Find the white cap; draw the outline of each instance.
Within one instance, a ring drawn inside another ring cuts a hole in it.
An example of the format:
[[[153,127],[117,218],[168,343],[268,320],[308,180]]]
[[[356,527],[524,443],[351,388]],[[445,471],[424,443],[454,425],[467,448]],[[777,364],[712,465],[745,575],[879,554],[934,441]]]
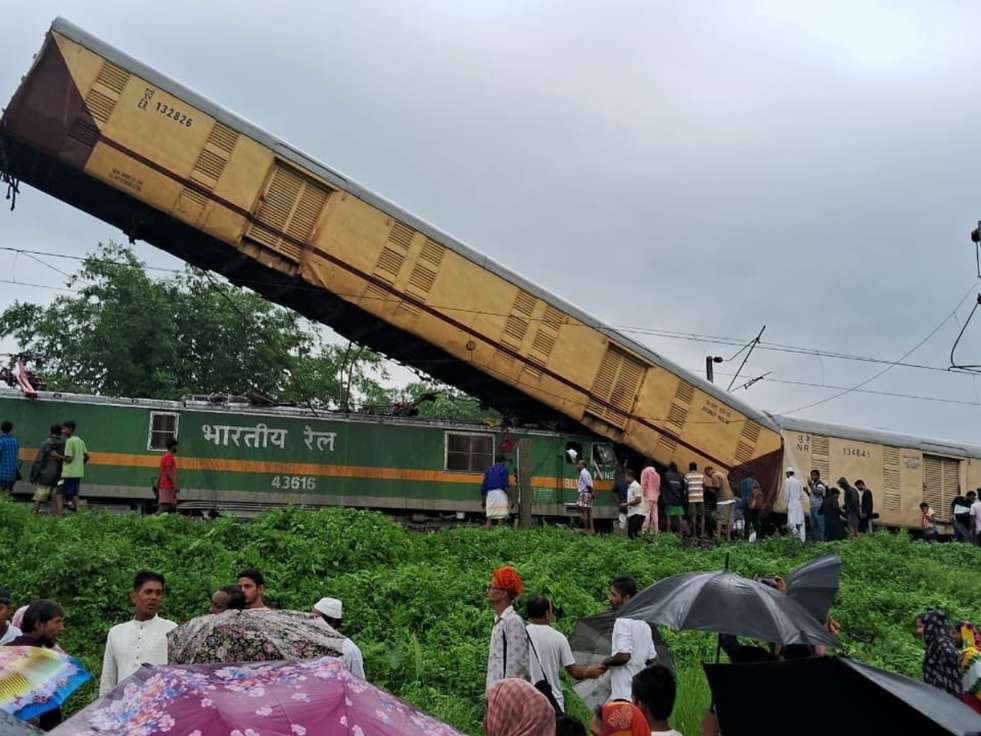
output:
[[[342,620],[342,602],[337,598],[324,597],[317,602],[314,606],[314,610],[330,618]]]

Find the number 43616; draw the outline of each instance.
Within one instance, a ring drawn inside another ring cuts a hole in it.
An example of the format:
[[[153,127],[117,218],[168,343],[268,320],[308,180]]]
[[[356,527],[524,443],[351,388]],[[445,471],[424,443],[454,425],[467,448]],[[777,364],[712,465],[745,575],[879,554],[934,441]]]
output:
[[[282,475],[275,475],[272,479],[270,487],[283,490],[316,490],[316,477],[310,476]]]

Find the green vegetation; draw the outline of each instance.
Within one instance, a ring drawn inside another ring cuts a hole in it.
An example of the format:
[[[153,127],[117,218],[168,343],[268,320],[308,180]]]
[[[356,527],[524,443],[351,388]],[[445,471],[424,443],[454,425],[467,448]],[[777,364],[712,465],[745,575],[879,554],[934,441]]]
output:
[[[493,616],[482,597],[491,570],[500,563],[513,563],[524,577],[527,593],[546,592],[567,614],[558,627],[569,634],[577,617],[604,610],[608,580],[621,573],[635,576],[642,585],[682,571],[721,568],[728,551],[733,569],[745,575],[779,574],[816,555],[835,549],[845,560],[840,602],[833,612],[846,632],[874,640],[870,644],[844,637],[848,653],[876,665],[918,677],[922,652],[911,627],[915,616],[929,606],[945,608],[951,615],[981,619],[976,573],[981,557],[978,549],[959,544],[929,545],[884,532],[852,542],[801,547],[789,538],[708,550],[683,549],[673,537],[663,535],[653,543],[609,536],[586,538],[562,528],[522,532],[463,528],[427,534],[412,533],[381,514],[340,509],[311,512],[292,510],[270,512],[250,523],[84,513],[64,519],[31,516],[27,506],[0,501],[0,533],[5,553],[0,559],[0,582],[22,601],[44,595],[61,601],[69,611],[68,626],[61,643],[98,675],[106,629],[129,616],[128,592],[134,570],[145,566],[167,575],[169,594],[163,615],[181,621],[205,612],[211,590],[233,581],[237,570],[255,564],[267,574],[269,599],[278,607],[307,609],[324,594],[344,600],[346,631],[363,647],[369,679],[470,734],[479,734],[487,639]],[[680,670],[681,694],[675,726],[692,735],[709,699],[698,665],[714,656],[714,639],[700,632],[665,632]],[[78,708],[95,694],[90,684],[71,703]],[[574,698],[577,715],[587,716]]]

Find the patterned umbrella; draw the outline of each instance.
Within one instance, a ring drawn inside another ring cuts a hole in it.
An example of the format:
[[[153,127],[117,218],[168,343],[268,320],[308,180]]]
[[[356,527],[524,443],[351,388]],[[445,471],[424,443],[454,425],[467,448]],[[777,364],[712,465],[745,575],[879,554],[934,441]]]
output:
[[[4,736],[38,736],[45,732],[16,717],[0,710],[0,733]]]
[[[201,664],[313,659],[325,656],[340,656],[343,638],[318,615],[305,612],[268,609],[230,610],[217,614],[197,617],[179,626],[168,634],[168,657],[171,664]]]
[[[143,667],[105,697],[101,698],[50,733],[60,736],[158,736],[272,736],[463,736],[452,728],[415,710],[396,698],[348,673],[339,659],[326,657],[311,661],[243,664]]]
[[[30,720],[61,705],[74,691],[92,677],[77,660],[61,652],[46,648],[27,646],[0,646],[0,711],[24,720]]]

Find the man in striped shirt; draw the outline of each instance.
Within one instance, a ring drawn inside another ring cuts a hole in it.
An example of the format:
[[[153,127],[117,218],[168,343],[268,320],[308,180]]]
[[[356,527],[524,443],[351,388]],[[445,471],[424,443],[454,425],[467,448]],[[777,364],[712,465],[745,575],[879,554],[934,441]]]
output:
[[[704,492],[705,476],[698,471],[697,463],[691,462],[689,466],[689,471],[685,477],[688,490],[689,516],[693,536],[705,537],[705,513]]]

